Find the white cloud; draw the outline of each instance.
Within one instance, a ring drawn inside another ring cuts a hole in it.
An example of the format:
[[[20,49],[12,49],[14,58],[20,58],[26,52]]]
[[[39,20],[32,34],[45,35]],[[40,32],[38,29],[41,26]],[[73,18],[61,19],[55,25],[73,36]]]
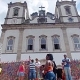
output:
[[[39,10],[39,8],[41,5],[44,6],[46,11],[50,11],[50,12],[54,13],[55,9],[55,5],[57,0],[17,0],[17,2],[20,1],[18,2],[22,2],[26,1],[28,5],[29,12],[30,14],[34,12]],[[3,1],[5,0],[0,0],[0,8],[4,8],[0,10],[0,13],[5,12],[7,12],[7,2],[8,4],[11,0],[6,0],[6,2]],[[80,2],[80,0],[76,0],[77,2],[77,6]],[[16,2],[16,0],[12,0],[14,2]],[[72,0],[67,0],[70,1]],[[4,5],[4,6],[3,7],[3,5]]]
[[[34,0],[36,1],[33,0],[29,1],[31,0],[27,0],[28,8],[30,14],[36,11],[37,11],[38,6],[37,8],[36,6],[38,5],[39,1],[40,0]]]
[[[0,14],[4,12],[7,12],[7,4],[2,1],[4,0],[0,0],[0,6],[1,10],[0,8]]]
[[[44,9],[47,11],[49,11],[48,8],[49,6],[48,1],[44,0],[42,1],[41,2],[42,6],[46,8]]]
[[[44,8],[45,6],[45,10],[50,12],[54,14],[55,10],[56,1],[58,0],[0,0],[0,9],[1,7],[0,11],[0,16],[3,16],[1,14],[4,13],[5,13],[4,17],[2,18],[5,18],[5,16],[7,13],[8,5],[6,4],[10,2],[10,1],[14,2],[18,1],[16,2],[22,2],[26,1],[28,5],[29,13],[30,14],[32,14],[34,12],[39,12],[37,11],[41,9],[38,8],[42,5]],[[80,4],[80,0],[74,0],[78,2],[76,2],[78,6]],[[0,23],[3,23],[4,22],[1,18],[0,21]],[[80,14],[80,10],[79,12],[78,10],[79,14]],[[70,1],[72,0],[67,0]],[[77,9],[79,10],[79,8]],[[61,0],[59,0],[59,1],[60,1]]]
[[[30,14],[34,12],[38,12],[39,8],[41,5],[45,7],[45,10],[49,11],[48,10],[48,5],[49,5],[47,0],[40,0],[42,1],[38,0],[33,1],[35,0],[33,0],[29,1],[31,0],[27,0],[28,7],[29,11]]]

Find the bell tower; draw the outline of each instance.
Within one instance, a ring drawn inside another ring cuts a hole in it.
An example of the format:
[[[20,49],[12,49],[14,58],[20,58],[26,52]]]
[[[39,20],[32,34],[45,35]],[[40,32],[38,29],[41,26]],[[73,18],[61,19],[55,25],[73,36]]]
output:
[[[4,24],[19,24],[23,23],[26,19],[29,19],[29,16],[27,4],[25,1],[24,3],[18,2],[14,3],[10,2],[8,5],[8,10],[5,20]]]
[[[80,22],[79,17],[76,6],[76,1],[72,0],[71,1],[65,0],[60,0],[62,1],[57,0],[56,5],[55,11],[56,19],[57,17],[60,21],[61,22],[70,22],[68,23],[76,22]]]

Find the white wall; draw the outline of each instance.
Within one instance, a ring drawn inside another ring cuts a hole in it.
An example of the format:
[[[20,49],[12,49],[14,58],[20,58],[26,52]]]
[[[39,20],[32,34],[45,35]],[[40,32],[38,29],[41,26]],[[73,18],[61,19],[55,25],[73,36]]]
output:
[[[19,19],[15,18],[15,22],[14,23],[14,19],[9,19],[7,20],[7,24],[21,24],[22,20],[23,19]]]
[[[7,24],[21,24],[22,23],[22,19],[12,18],[14,19],[9,19],[7,20]],[[14,21],[15,19],[15,23]]]
[[[73,52],[75,53],[71,53],[73,61],[74,60],[80,60],[80,52]]]
[[[36,29],[36,32],[35,29],[25,29],[23,33],[23,39],[22,52],[25,52],[27,49],[26,50],[27,46],[27,41],[26,37],[30,35],[31,35],[35,36],[34,41],[34,52],[42,52],[38,50],[41,49],[39,47],[40,43],[39,45],[39,36],[42,35],[46,35],[47,37],[47,42],[48,52],[53,52],[52,39],[51,35],[52,36],[56,34],[60,36],[60,39],[61,51],[65,51],[65,47],[64,42],[62,31],[60,28],[56,28],[52,29],[53,28],[49,29]],[[46,52],[45,50],[44,52]]]
[[[32,57],[30,58],[35,60],[37,57],[39,60],[46,59],[46,55],[49,53],[33,53],[35,54],[31,53],[26,53],[28,54],[21,54],[21,60],[29,60],[29,56]],[[63,55],[67,53],[50,53],[53,55],[54,61],[55,61],[57,65],[61,65],[62,61],[63,57],[64,59]]]
[[[16,58],[17,54],[2,54],[1,57],[1,62],[9,62],[16,61]]]
[[[63,17],[63,22],[70,22],[68,19],[70,18],[68,17]],[[78,22],[78,18],[76,17],[72,17],[73,21],[72,22]]]
[[[30,58],[35,60],[37,57],[39,60],[46,59],[46,54],[49,54],[47,53],[33,53],[35,54],[31,53],[26,53],[28,54],[21,54],[21,62],[22,60],[26,61],[24,60],[29,60],[29,56],[32,57]],[[9,62],[16,61],[17,54],[2,54],[1,57],[1,62]],[[64,58],[63,55],[67,53],[50,53],[53,54],[54,61],[55,61],[57,65],[61,65],[62,59]],[[76,60],[80,60],[80,53],[78,52],[74,53],[71,53],[73,61],[75,59]]]
[[[50,53],[34,53],[35,54],[31,53],[26,53],[28,54],[21,54],[21,62],[22,60],[26,61],[24,60],[29,60],[29,56],[32,57],[30,58],[35,60],[37,57],[39,60],[46,59],[46,55]],[[1,57],[1,62],[9,62],[16,61],[17,54],[2,54]],[[62,61],[63,57],[64,59],[63,55],[67,53],[51,53],[53,55],[54,61],[55,61],[57,65],[61,65]]]
[[[29,56],[32,57],[30,58],[35,60],[37,57],[39,60],[46,59],[46,54],[49,54],[47,53],[33,53],[35,54],[31,53],[26,53],[28,54],[21,54],[21,61],[24,60],[29,60]],[[1,57],[1,62],[9,62],[16,61],[17,54],[2,54]],[[67,53],[50,53],[53,54],[54,61],[55,61],[57,65],[61,65],[62,59],[64,58],[63,55]],[[77,53],[71,53],[73,61],[75,59],[76,60],[80,60],[80,52],[75,52]]]
[[[2,53],[17,53],[18,42],[19,36],[19,30],[7,30],[5,33],[3,44],[2,48],[3,46],[2,50]],[[7,37],[9,37],[10,36],[14,36],[15,37],[14,48],[13,52],[8,52],[6,51],[7,41]]]

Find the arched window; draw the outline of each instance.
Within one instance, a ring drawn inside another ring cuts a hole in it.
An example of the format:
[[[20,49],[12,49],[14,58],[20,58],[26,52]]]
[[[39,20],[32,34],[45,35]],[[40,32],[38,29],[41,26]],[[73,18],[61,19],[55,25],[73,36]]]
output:
[[[28,38],[28,50],[33,50],[33,38]]]
[[[42,50],[46,50],[47,48],[46,44],[47,38],[45,35],[43,36],[44,35],[40,36],[40,49]]]
[[[78,35],[73,35],[72,37],[74,45],[75,50],[76,49],[80,49],[80,40]]]
[[[47,39],[43,38],[41,40],[41,49],[46,49],[46,40]]]
[[[34,50],[34,36],[33,35],[29,35],[28,37],[27,35],[27,50]]]
[[[59,36],[54,36],[56,35],[52,36],[52,40],[55,51],[56,50],[60,49],[60,42],[59,44],[60,40],[59,42]]]
[[[69,6],[65,6],[65,10],[67,15],[70,15],[71,13],[71,7]]]
[[[14,11],[13,16],[18,16],[19,10],[19,8],[17,7],[13,9],[15,10]]]
[[[9,51],[13,50],[14,41],[14,37],[11,36],[11,37],[6,38],[8,39],[7,44],[7,50],[11,50]]]

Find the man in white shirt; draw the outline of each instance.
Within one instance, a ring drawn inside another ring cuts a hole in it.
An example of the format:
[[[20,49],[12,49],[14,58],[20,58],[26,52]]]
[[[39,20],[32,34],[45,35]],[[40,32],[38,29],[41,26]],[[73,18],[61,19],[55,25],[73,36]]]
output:
[[[39,58],[34,59],[36,60],[35,65],[37,70],[36,74],[37,78],[40,78],[40,68],[41,64],[39,60],[37,59]]]
[[[40,67],[41,65],[40,61],[36,58],[35,61],[36,59],[35,65],[36,67]]]

